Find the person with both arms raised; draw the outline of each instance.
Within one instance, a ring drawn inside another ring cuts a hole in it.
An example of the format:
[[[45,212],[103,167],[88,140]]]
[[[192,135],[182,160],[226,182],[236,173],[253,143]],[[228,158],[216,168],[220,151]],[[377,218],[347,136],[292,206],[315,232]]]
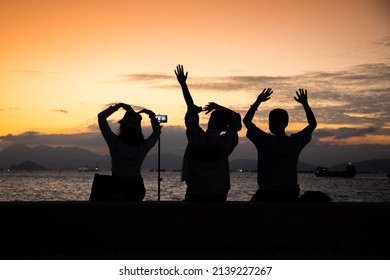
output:
[[[252,121],[254,115],[260,104],[269,100],[273,90],[269,88],[264,90],[257,98],[254,104],[251,106],[243,120],[244,123],[247,128],[247,137],[253,142],[257,149],[258,153],[258,190],[251,200],[254,201],[296,201],[299,197],[300,189],[297,180],[297,168],[298,158],[303,148],[310,142],[312,134],[317,125],[315,117],[309,105],[308,101],[307,90],[301,89],[296,94],[295,101],[302,105],[307,117],[308,125],[300,132],[287,136],[285,132],[289,119],[287,111],[279,108],[272,110],[269,114],[269,129],[272,134],[268,134],[256,126]]]
[[[112,200],[123,201],[142,201],[145,195],[145,188],[141,174],[141,168],[143,161],[150,150],[156,143],[161,132],[161,128],[154,113],[148,109],[144,109],[136,113],[131,106],[123,103],[119,103],[104,110],[98,114],[98,121],[101,132],[108,146],[111,157],[113,185],[113,196]],[[119,122],[120,126],[118,135],[111,131],[110,127],[107,121],[108,117],[120,109],[121,107],[127,111],[124,116]],[[141,113],[147,114],[150,119],[153,131],[149,137],[145,140],[142,133],[141,122],[142,118]]]

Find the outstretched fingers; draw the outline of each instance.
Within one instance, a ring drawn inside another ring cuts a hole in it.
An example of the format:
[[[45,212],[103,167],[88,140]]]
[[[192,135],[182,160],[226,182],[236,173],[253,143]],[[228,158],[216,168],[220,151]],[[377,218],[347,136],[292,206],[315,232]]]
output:
[[[266,88],[268,89],[264,89],[263,92],[265,95],[269,97],[273,92],[272,88]]]
[[[294,97],[295,100],[300,103],[308,101],[307,100],[307,90],[305,89],[299,89],[299,91],[296,91],[296,97]]]
[[[274,91],[270,88],[266,88],[268,89],[263,89],[263,90],[258,97],[258,99],[261,103],[262,102],[269,100],[271,95],[273,92]]]
[[[176,68],[175,73],[178,74],[182,72],[182,68],[181,65],[177,65]]]
[[[181,82],[181,83],[186,81],[188,74],[188,73],[187,71],[184,75],[184,69],[183,65],[179,65],[181,64],[177,65],[176,70],[174,70],[176,76],[179,82]]]
[[[184,69],[183,65],[177,65],[176,69],[175,71],[176,75],[181,75],[179,74],[184,75]],[[188,73],[187,71],[186,75]]]

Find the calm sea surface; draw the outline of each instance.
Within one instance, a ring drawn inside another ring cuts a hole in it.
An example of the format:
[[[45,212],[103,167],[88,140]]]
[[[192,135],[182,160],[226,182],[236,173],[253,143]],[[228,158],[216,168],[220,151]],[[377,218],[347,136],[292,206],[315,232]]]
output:
[[[0,171],[0,201],[85,201],[89,198],[94,172],[62,171],[13,171],[9,172],[5,171]],[[333,201],[342,202],[390,202],[390,181],[385,174],[357,174],[355,178],[350,179],[344,178],[318,178],[311,173],[299,173],[298,178],[302,193],[307,190],[317,190],[325,192],[331,197]],[[248,172],[241,173],[237,172],[231,172],[231,189],[228,196],[228,201],[248,201],[257,190],[256,173]],[[163,179],[161,183],[161,200],[170,201],[178,201],[183,200],[186,186],[180,179],[180,172],[160,172]],[[149,201],[157,201],[157,172],[143,171],[143,175],[147,193],[144,200]],[[100,174],[110,174],[110,171],[101,171]]]

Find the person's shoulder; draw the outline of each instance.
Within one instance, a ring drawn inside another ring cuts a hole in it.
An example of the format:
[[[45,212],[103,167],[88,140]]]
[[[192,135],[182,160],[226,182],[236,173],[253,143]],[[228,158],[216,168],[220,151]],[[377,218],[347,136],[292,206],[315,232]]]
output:
[[[252,126],[248,127],[247,132],[247,136],[264,137],[269,137],[273,135],[267,133],[261,129],[254,125],[255,126]]]
[[[307,126],[306,128],[296,133],[290,135],[291,139],[299,143],[306,143],[306,144],[311,141],[312,136],[312,132]]]
[[[300,131],[295,133],[291,134],[291,137],[298,137],[307,136],[311,136],[312,132],[312,131],[308,125],[307,127],[306,127]]]

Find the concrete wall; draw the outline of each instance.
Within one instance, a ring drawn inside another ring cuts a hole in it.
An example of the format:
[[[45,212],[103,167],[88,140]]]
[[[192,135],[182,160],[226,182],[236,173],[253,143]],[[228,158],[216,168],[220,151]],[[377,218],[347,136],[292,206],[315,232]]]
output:
[[[1,226],[0,231],[0,259],[7,259],[390,259],[390,230],[388,224],[390,213],[390,203],[264,203],[242,202],[210,203],[159,202],[118,203],[61,202],[1,202],[0,207]]]

